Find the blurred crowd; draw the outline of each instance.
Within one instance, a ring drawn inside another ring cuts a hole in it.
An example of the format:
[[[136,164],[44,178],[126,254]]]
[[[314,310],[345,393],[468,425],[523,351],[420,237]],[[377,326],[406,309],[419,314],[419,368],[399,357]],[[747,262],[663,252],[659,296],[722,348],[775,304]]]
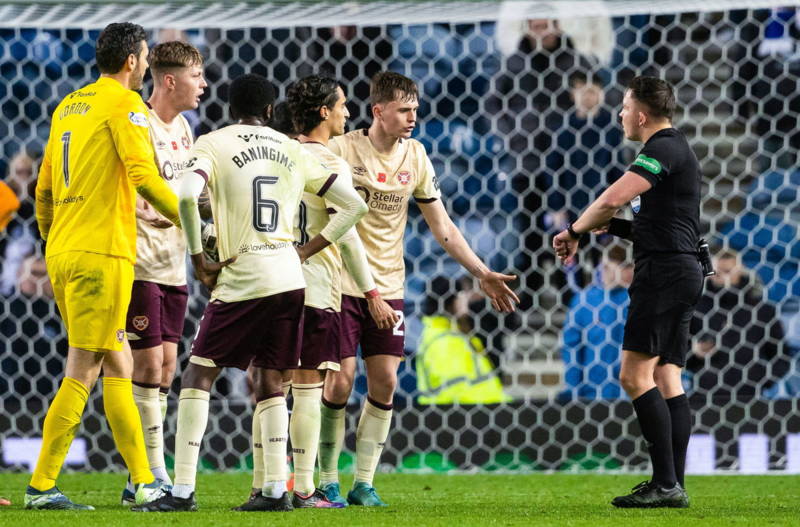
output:
[[[407,233],[409,349],[415,362],[405,371],[417,381],[402,385],[423,404],[506,402],[501,366],[512,362],[508,335],[518,330],[556,330],[563,369],[559,400],[623,398],[618,382],[619,352],[632,269],[627,249],[602,236],[581,263],[564,270],[557,268],[549,248],[550,236],[572,221],[601,191],[623,174],[632,152],[616,121],[623,87],[636,74],[685,75],[680,66],[689,45],[717,51],[707,69],[727,68],[726,96],[704,95],[702,86],[685,98],[689,83],[675,84],[687,118],[697,105],[726,114],[756,144],[747,173],[734,183],[739,195],[708,200],[705,220],[716,255],[717,275],[709,279],[693,325],[696,338],[684,379],[693,398],[796,397],[800,392],[800,239],[798,232],[800,117],[800,16],[793,7],[708,14],[706,22],[688,26],[675,15],[515,20],[510,17],[481,24],[183,31],[159,30],[153,41],[188,40],[206,53],[209,88],[199,111],[186,115],[198,136],[225,123],[226,80],[246,72],[265,74],[282,93],[292,79],[316,72],[328,73],[346,84],[352,129],[369,123],[368,80],[376,72],[390,68],[419,80],[422,98],[416,135],[432,156],[448,206],[479,254],[492,266],[519,274],[523,317],[500,317],[489,313],[469,279],[456,279],[412,216]],[[24,393],[41,379],[41,370],[57,372],[66,337],[55,309],[33,211],[36,174],[49,124],[48,114],[65,94],[92,77],[94,31],[3,29],[0,38],[0,100],[5,100],[0,157],[0,266],[0,342],[4,344],[0,389]],[[196,294],[190,311],[203,303]]]

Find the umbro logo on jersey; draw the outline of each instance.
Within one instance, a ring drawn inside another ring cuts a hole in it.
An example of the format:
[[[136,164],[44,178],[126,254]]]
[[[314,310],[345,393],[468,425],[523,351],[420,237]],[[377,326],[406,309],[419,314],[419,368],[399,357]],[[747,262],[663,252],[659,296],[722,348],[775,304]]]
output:
[[[362,167],[354,167],[353,166],[352,171],[355,175],[361,176],[365,176],[368,172],[366,168]]]
[[[398,172],[397,177],[398,181],[402,184],[405,185],[409,183],[411,179],[411,177],[410,173],[406,171],[401,171],[403,172]]]
[[[167,147],[166,143],[164,141],[158,140],[155,145],[157,149],[166,149]]]

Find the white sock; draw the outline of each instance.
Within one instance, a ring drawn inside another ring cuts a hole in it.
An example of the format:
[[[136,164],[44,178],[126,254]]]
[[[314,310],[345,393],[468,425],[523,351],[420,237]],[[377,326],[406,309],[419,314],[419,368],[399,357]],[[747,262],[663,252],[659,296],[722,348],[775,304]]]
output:
[[[266,497],[276,499],[281,497],[284,493],[288,492],[287,483],[285,480],[280,480],[278,481],[267,481],[262,489],[262,494]]]
[[[275,494],[275,482],[284,482],[284,489],[287,478],[287,465],[286,460],[287,450],[289,417],[285,397],[272,397],[258,403],[256,407],[256,416],[260,419],[262,443],[264,452],[264,477],[265,483],[262,489],[265,496]]]
[[[295,481],[294,490],[305,496],[314,492],[314,468],[317,455],[320,432],[320,408],[323,383],[313,384],[293,384],[294,399],[289,431],[291,439]]]
[[[344,443],[346,418],[346,408],[332,408],[322,403],[321,410],[320,435],[319,452],[320,486],[332,483],[338,483],[338,464],[341,451]]]
[[[177,498],[188,499],[195,490],[195,484],[175,484],[172,489],[171,494]]]
[[[143,430],[145,447],[149,465],[154,476],[171,485],[171,481],[165,467],[164,453],[163,420],[161,414],[159,395],[159,388],[144,387],[133,384],[133,397],[139,412]]]
[[[209,392],[196,389],[182,389],[179,398],[177,428],[175,444],[175,489],[179,489],[180,495],[173,490],[174,496],[187,498],[194,491],[200,447],[207,424],[209,409]]]
[[[375,406],[368,399],[364,405],[357,429],[356,440],[356,469],[355,482],[363,482],[372,486],[373,478],[391,426],[392,410],[383,410]]]
[[[261,489],[264,484],[264,453],[262,441],[261,428],[260,420],[256,415],[255,410],[252,421],[252,428],[251,441],[253,460],[253,472],[252,489]]]
[[[166,416],[168,408],[168,393],[166,393],[159,391],[159,399],[162,421],[166,420]]]

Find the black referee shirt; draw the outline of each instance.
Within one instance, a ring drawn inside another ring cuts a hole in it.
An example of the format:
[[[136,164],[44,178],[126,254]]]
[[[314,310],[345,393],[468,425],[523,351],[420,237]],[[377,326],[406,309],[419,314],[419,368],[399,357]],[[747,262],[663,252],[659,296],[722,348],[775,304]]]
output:
[[[650,137],[628,170],[642,176],[652,184],[652,188],[630,202],[634,213],[633,232],[634,260],[658,254],[695,253],[699,234],[699,213],[701,184],[699,163],[684,134],[673,127],[659,131]]]

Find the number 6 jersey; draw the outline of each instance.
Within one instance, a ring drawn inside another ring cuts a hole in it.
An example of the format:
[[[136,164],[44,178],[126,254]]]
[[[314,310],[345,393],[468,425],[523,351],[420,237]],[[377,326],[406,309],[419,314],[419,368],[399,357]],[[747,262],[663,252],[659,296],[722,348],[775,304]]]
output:
[[[350,213],[329,223],[321,234],[332,243],[361,217],[352,218],[355,208],[363,207],[363,202],[350,186],[335,183],[338,176],[325,168],[297,142],[270,128],[240,124],[226,127],[203,136],[197,140],[187,170],[194,171],[206,179],[218,238],[219,258],[223,260],[236,256],[237,260],[222,270],[211,298],[232,302],[268,296],[305,287],[302,269],[294,245],[293,223],[304,191],[331,198],[349,205]]]

